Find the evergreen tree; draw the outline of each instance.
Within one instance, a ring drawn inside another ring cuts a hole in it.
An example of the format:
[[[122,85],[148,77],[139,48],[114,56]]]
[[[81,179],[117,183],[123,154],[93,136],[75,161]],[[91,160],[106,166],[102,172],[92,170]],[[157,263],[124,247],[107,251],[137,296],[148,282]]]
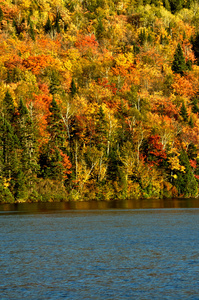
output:
[[[16,175],[20,167],[20,163],[19,142],[17,137],[13,130],[13,129],[10,123],[4,118],[0,117],[0,139],[1,147],[0,145],[1,151],[2,173],[3,177],[10,180],[10,184],[11,192],[15,192]]]
[[[110,153],[108,162],[107,175],[107,179],[114,182],[114,181],[118,181],[120,178],[120,167],[122,166],[121,159],[120,161],[119,156],[116,149],[112,148]]]
[[[60,89],[60,84],[59,73],[57,71],[53,70],[52,71],[50,78],[50,93],[53,95],[57,93]]]
[[[3,16],[3,12],[0,6],[0,23],[3,19],[4,15]]]
[[[99,41],[103,36],[104,32],[104,27],[102,22],[102,18],[100,17],[98,20],[96,31],[96,37]]]
[[[71,95],[72,97],[76,94],[77,90],[77,89],[74,79],[72,78],[70,89]]]
[[[175,74],[176,73],[183,75],[187,68],[186,65],[185,59],[183,54],[182,49],[179,43],[178,44],[178,45],[175,52],[174,57],[174,59],[172,65],[172,70]]]
[[[47,143],[49,144],[43,145],[42,150],[40,156],[40,167],[41,171],[40,173],[43,178],[49,178],[55,180],[62,180],[63,178],[63,170],[64,172],[63,166],[61,163],[62,158],[61,155],[60,149],[56,147],[52,148],[52,144],[51,143]]]
[[[47,34],[52,32],[52,25],[49,17],[49,15],[45,25],[44,26],[45,33]]]
[[[150,44],[151,43],[153,42],[153,39],[150,33],[149,35],[148,33],[147,40]]]
[[[180,154],[180,164],[185,167],[185,172],[182,172],[178,171],[176,175],[177,175],[177,177],[174,181],[174,183],[176,187],[178,190],[179,195],[183,195],[185,197],[192,197],[196,195],[197,193],[198,185],[196,180],[192,172],[189,160],[186,151],[182,150]]]
[[[189,126],[192,128],[194,128],[194,124],[192,116],[191,116],[189,120]]]
[[[7,91],[3,100],[3,113],[4,117],[7,121],[12,123],[14,121],[15,109],[14,103],[12,97],[8,91]]]
[[[171,11],[171,8],[169,0],[163,0],[163,4],[165,8],[169,11]]]
[[[183,100],[182,105],[180,111],[180,115],[181,115],[185,123],[186,122],[188,121],[188,115],[186,107],[184,102]]]
[[[35,41],[35,33],[33,28],[33,24],[31,21],[30,24],[29,34],[32,40]]]
[[[176,13],[177,12],[183,8],[184,0],[169,0],[170,4],[171,10],[172,13]]]
[[[97,146],[97,147],[99,150],[106,147],[107,145],[107,121],[106,121],[104,112],[102,106],[101,108],[101,105],[98,113],[96,117],[96,121],[95,138],[95,143]]]
[[[59,22],[61,19],[61,17],[60,12],[57,12],[56,15],[54,27],[56,29],[57,33],[60,33],[60,26]]]
[[[50,142],[56,145],[60,148],[62,148],[63,144],[64,138],[63,136],[65,131],[64,129],[64,125],[61,117],[61,113],[56,101],[55,100],[53,96],[53,99],[50,105],[49,109],[51,113],[47,120],[48,122],[48,131],[50,134]]]
[[[142,29],[139,35],[139,40],[141,45],[144,45],[145,41],[146,43],[147,37],[146,32],[144,28],[143,31]]]
[[[192,112],[195,113],[199,113],[198,101],[197,97],[194,97],[191,102],[192,102]]]
[[[194,39],[192,36],[191,41],[193,48],[194,53],[197,60],[197,64],[199,64],[199,33],[197,33]]]
[[[21,162],[23,171],[26,177],[26,183],[30,182],[33,177],[37,174],[39,166],[38,167],[37,158],[37,151],[38,153],[37,147],[38,149],[36,138],[35,139],[36,134],[35,130],[27,109],[22,100],[21,98],[20,101],[18,108],[18,116],[17,120],[16,133],[18,137],[20,143],[20,147],[22,152],[21,157]]]
[[[64,178],[64,172],[65,172],[63,163],[64,155],[66,155],[66,149],[64,146],[64,142],[66,138],[65,135],[65,130],[63,122],[61,117],[60,110],[54,98],[53,99],[49,109],[51,113],[48,119],[48,126],[47,128],[50,135],[49,140],[47,144],[43,145],[39,160],[40,164],[41,172],[41,176],[45,178],[49,178],[62,181]]]
[[[192,61],[191,60],[187,60],[186,65],[187,70],[191,71],[192,69]]]

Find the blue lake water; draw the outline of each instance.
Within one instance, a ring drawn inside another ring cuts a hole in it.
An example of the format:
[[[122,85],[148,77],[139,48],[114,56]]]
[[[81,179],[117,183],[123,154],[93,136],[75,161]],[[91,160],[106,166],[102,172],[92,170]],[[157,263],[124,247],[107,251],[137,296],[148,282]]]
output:
[[[115,204],[96,203],[66,204],[60,203],[46,204],[4,205],[0,206],[0,299],[18,300],[25,299],[45,300],[50,299],[141,299],[199,299],[199,214],[198,201],[190,202],[185,201],[177,202],[172,201],[172,205],[167,203],[165,208],[155,202],[142,205],[134,204],[137,208],[130,208],[133,204]]]

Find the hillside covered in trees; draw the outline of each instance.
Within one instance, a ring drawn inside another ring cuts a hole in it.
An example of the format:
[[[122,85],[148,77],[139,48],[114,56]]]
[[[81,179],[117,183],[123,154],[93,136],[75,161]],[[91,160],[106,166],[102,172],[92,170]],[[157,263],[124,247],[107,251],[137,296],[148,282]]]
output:
[[[0,0],[0,202],[89,200],[94,199],[103,200],[148,197],[196,197],[199,192],[199,16],[199,4],[197,0],[16,0]]]

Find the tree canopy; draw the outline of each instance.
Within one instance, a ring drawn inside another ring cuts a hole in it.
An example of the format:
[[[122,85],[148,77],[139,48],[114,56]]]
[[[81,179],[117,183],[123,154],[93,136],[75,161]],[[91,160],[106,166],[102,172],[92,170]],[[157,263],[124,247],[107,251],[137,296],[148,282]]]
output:
[[[98,199],[102,200],[123,199],[130,197],[190,197],[198,195],[199,171],[199,33],[199,6],[196,0],[126,0],[120,1],[106,0],[88,1],[68,0],[48,1],[44,0],[32,1],[21,0],[0,2],[0,168],[1,172],[0,183],[1,196],[0,202],[45,201],[62,201],[84,199]]]

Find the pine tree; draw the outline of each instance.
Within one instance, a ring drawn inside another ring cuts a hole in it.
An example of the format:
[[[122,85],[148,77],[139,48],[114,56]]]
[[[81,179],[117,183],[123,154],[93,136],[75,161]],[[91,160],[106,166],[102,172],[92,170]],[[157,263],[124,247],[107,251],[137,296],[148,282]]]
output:
[[[121,161],[120,161],[118,156],[117,153],[116,149],[112,149],[112,151],[110,153],[108,162],[107,175],[107,179],[108,179],[112,181],[117,181],[119,177],[119,166],[121,165]]]
[[[171,10],[172,13],[176,13],[177,12],[183,8],[184,0],[169,0],[170,4]]]
[[[26,182],[31,181],[31,177],[32,178],[37,174],[39,166],[38,167],[37,158],[38,147],[37,142],[35,136],[36,135],[35,130],[27,109],[22,100],[21,98],[20,101],[18,108],[18,115],[17,120],[16,133],[18,137],[20,143],[20,147],[22,152],[21,157],[21,162],[23,171],[26,177]]]
[[[3,12],[0,6],[0,23],[3,19],[4,15],[3,16]]]
[[[15,109],[14,103],[12,97],[8,91],[7,91],[3,100],[3,112],[4,118],[8,121],[12,123],[14,121]]]
[[[96,117],[95,141],[95,142],[97,145],[97,147],[99,150],[106,147],[107,145],[107,124],[108,126],[106,119],[105,120],[105,115],[102,107],[100,105],[99,111]]]
[[[192,61],[191,60],[187,60],[186,62],[186,66],[187,70],[191,71],[192,69]]]
[[[169,11],[171,11],[171,8],[169,0],[164,0],[163,3],[164,7]]]
[[[183,100],[182,105],[180,111],[180,115],[181,115],[185,123],[186,122],[188,121],[188,115],[186,107],[184,102]]]
[[[52,71],[50,78],[50,93],[53,95],[57,93],[60,89],[60,84],[59,73],[57,71],[53,70]]]
[[[96,37],[99,41],[103,36],[104,30],[103,22],[102,24],[102,18],[100,18],[99,17],[97,26],[96,31]]]
[[[147,37],[145,29],[141,30],[141,31],[139,35],[139,40],[141,45],[145,45],[144,44],[147,39]]]
[[[29,34],[32,40],[35,41],[35,33],[33,28],[33,24],[31,21],[30,24]]]
[[[76,94],[77,90],[77,89],[74,79],[72,78],[70,89],[70,92],[72,97]]]
[[[150,43],[154,42],[153,41],[153,39],[150,33],[149,33],[147,37],[147,41]]]
[[[194,128],[194,122],[192,116],[191,116],[189,120],[189,126],[192,128]]]
[[[57,12],[56,15],[54,27],[56,29],[57,33],[60,33],[60,26],[59,22],[61,18],[60,12]]]
[[[63,136],[65,131],[64,130],[64,125],[61,117],[61,113],[56,101],[55,100],[53,96],[53,99],[50,105],[49,109],[51,114],[50,115],[48,118],[48,131],[50,134],[50,142],[57,146],[62,148],[63,144],[64,137]]]
[[[197,97],[194,97],[191,102],[192,102],[192,112],[195,113],[199,113],[198,101]]]
[[[198,185],[196,180],[192,172],[189,160],[186,151],[182,150],[180,154],[180,165],[184,166],[185,168],[185,172],[182,172],[178,171],[176,175],[177,175],[177,177],[174,181],[174,183],[176,187],[178,190],[179,195],[183,195],[185,197],[194,197],[197,193]]]
[[[44,29],[46,34],[49,33],[53,32],[52,31],[52,26],[49,16],[48,17],[48,18],[45,25],[44,24]]]
[[[176,73],[183,75],[187,68],[186,65],[185,59],[183,54],[182,49],[179,43],[178,44],[178,45],[175,52],[174,57],[174,59],[172,65],[172,70],[175,74]]]
[[[10,181],[11,187],[11,191],[14,191],[15,182],[15,178],[17,173],[20,166],[19,151],[19,141],[10,123],[4,118],[0,117],[0,139],[1,147],[0,145],[1,151],[2,172],[2,176],[7,179],[12,180]]]
[[[197,60],[197,64],[199,64],[199,33],[197,33],[194,39],[192,36],[191,40],[192,46],[193,44],[193,49],[195,56]]]
[[[64,141],[66,140],[65,134],[65,130],[63,122],[61,116],[60,110],[54,98],[51,103],[49,109],[51,113],[47,120],[48,121],[48,125],[47,129],[50,135],[49,140],[47,144],[43,145],[39,159],[41,171],[40,173],[42,177],[61,181],[65,178],[64,157],[66,157],[66,149],[64,145]]]

